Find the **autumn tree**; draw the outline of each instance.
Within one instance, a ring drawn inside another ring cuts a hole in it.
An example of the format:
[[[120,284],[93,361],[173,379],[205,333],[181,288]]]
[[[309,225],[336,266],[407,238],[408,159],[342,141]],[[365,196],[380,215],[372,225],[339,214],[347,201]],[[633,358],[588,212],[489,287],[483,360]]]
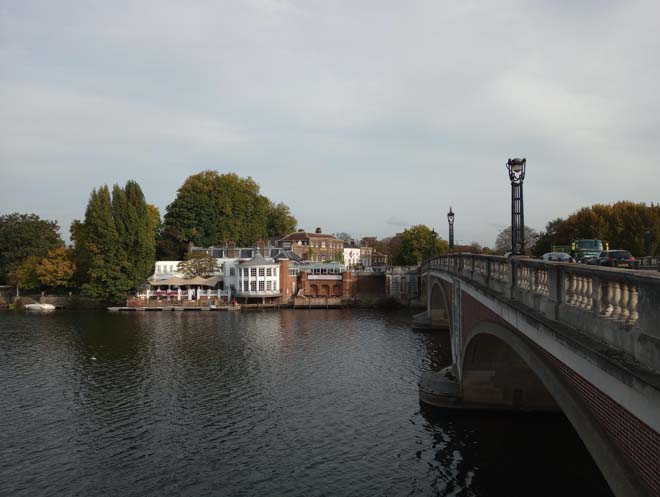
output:
[[[70,287],[75,270],[75,266],[71,258],[71,250],[64,247],[59,247],[49,251],[48,255],[42,259],[36,268],[36,273],[42,285],[48,287],[54,288],[59,287]]]
[[[35,289],[40,287],[41,283],[37,269],[40,263],[41,259],[40,257],[32,255],[27,257],[15,270],[10,273],[9,280],[12,284],[25,289]]]
[[[409,228],[397,235],[400,241],[392,255],[392,264],[405,266],[410,265],[418,265],[431,257],[436,253],[442,255],[448,253],[448,243],[440,237],[434,237],[431,229],[424,225],[417,225]]]
[[[35,214],[25,214],[14,213],[0,216],[0,284],[6,282],[8,275],[30,256],[35,256],[39,258],[46,256],[49,250],[65,245],[59,234],[59,227],[56,221],[43,220]]]
[[[548,235],[544,241],[546,245],[535,248],[535,253],[540,253],[548,245],[569,244],[572,240],[577,238],[598,239],[609,242],[610,248],[627,250],[636,255],[646,254],[647,244],[651,254],[660,254],[660,204],[654,204],[636,203],[628,201],[621,201],[613,204],[596,204],[583,208],[572,214],[564,220],[557,219],[549,223],[546,231]]]

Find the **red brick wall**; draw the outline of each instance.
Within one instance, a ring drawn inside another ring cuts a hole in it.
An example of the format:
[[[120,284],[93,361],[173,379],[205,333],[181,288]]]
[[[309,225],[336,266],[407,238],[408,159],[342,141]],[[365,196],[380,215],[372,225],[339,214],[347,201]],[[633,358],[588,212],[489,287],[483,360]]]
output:
[[[641,480],[651,489],[651,495],[660,497],[660,435],[650,427],[596,387],[567,366],[557,358],[542,350],[538,349],[549,362],[554,365],[562,376],[576,391],[594,417],[629,461]],[[462,297],[464,334],[480,322],[486,321],[495,322],[510,329],[513,329],[502,318],[470,296],[463,292]]]

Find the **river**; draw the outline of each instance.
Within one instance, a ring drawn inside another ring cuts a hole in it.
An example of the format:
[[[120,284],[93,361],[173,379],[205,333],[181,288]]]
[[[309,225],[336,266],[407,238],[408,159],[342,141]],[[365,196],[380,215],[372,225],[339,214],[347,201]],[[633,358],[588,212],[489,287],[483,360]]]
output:
[[[606,483],[567,420],[562,415],[525,415],[447,412],[419,407],[417,383],[423,370],[438,369],[451,360],[447,333],[419,333],[411,331],[408,314],[352,310],[286,310],[267,312],[180,312],[118,313],[57,311],[49,314],[0,313],[0,496],[78,495],[85,496],[161,495],[278,496],[506,496],[611,495]]]

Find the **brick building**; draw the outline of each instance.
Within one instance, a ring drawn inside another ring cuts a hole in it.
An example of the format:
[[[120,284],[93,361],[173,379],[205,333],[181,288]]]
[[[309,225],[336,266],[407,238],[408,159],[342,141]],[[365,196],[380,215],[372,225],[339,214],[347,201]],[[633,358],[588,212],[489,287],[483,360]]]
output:
[[[343,241],[330,234],[326,234],[322,233],[321,228],[317,227],[314,233],[307,232],[302,230],[290,234],[280,239],[277,243],[278,247],[286,250],[290,250],[302,258],[303,261],[321,262],[324,261],[338,261],[342,259],[344,246]]]

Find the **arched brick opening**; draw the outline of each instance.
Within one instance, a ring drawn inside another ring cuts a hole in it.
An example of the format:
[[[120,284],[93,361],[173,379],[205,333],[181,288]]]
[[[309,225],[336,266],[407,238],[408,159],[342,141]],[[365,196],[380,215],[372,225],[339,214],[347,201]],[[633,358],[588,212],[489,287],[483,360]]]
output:
[[[330,290],[329,285],[325,284],[321,286],[321,290],[320,295],[326,297],[330,295]]]
[[[314,284],[312,284],[311,283],[310,288],[311,297],[317,297],[318,295],[318,286]]]
[[[449,313],[448,300],[446,297],[445,292],[440,282],[435,281],[431,288],[429,302],[429,316],[433,327],[444,328],[449,329]]]
[[[580,437],[616,496],[640,496],[648,494],[640,483],[639,478],[621,452],[599,423],[580,395],[562,376],[560,372],[539,349],[518,333],[497,323],[483,322],[464,332],[461,384],[464,401],[480,404],[495,404],[503,408],[539,409],[546,410],[559,409],[564,413]]]
[[[333,296],[337,297],[341,297],[342,295],[342,290],[340,285],[336,284],[333,287]]]

